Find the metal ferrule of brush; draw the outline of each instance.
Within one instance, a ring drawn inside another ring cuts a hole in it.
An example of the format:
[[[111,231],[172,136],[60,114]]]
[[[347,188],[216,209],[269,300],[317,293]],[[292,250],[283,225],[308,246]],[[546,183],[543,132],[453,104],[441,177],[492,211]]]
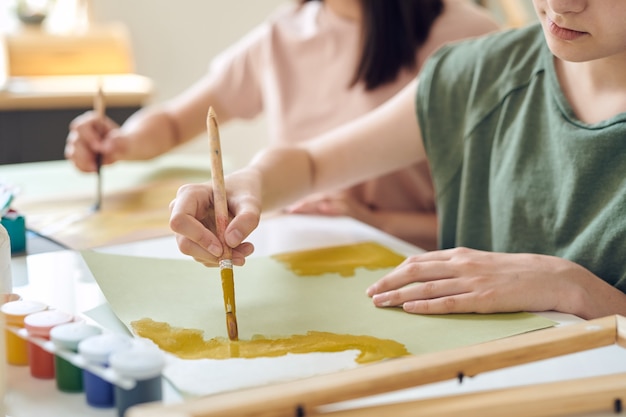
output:
[[[228,269],[232,269],[233,267],[232,260],[228,259],[224,259],[219,261],[219,267],[223,269],[227,268]]]

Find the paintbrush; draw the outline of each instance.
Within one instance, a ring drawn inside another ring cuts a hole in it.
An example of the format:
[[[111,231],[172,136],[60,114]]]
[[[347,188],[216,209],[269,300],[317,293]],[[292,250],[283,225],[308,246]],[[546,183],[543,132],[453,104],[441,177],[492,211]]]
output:
[[[210,106],[207,117],[207,128],[209,140],[211,159],[211,170],[213,189],[214,208],[216,227],[216,233],[222,244],[223,249],[223,253],[219,261],[220,272],[223,292],[224,305],[226,316],[226,323],[228,334],[230,340],[238,340],[238,331],[236,313],[234,287],[234,278],[232,260],[232,250],[226,243],[224,238],[225,230],[229,222],[229,216],[226,197],[218,122],[216,115],[212,107]]]
[[[96,201],[93,208],[94,211],[100,211],[102,204],[102,175],[101,171],[102,165],[102,155],[99,151],[95,156],[96,166],[97,182]],[[96,94],[94,98],[94,111],[98,119],[98,123],[104,123],[105,117],[105,103],[103,89],[101,80],[98,85],[98,89]]]

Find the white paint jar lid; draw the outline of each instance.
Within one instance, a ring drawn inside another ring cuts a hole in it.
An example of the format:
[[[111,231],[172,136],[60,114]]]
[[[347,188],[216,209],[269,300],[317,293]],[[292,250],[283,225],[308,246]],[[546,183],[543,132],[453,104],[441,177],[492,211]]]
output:
[[[79,343],[83,340],[89,337],[101,334],[102,331],[99,327],[82,322],[73,322],[55,326],[50,332],[50,338],[56,347],[62,349],[68,349],[76,352]]]
[[[110,356],[113,352],[130,349],[132,346],[132,337],[126,335],[115,333],[107,333],[93,336],[81,341],[78,345],[78,352],[89,363],[104,365],[108,365]]]

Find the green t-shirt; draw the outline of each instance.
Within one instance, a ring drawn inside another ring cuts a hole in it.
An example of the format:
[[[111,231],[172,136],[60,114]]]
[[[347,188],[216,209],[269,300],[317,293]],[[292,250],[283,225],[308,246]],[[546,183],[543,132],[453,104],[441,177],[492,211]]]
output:
[[[547,254],[569,259],[587,268],[609,283],[626,292],[626,113],[595,124],[586,124],[577,119],[560,88],[555,71],[553,57],[545,42],[540,25],[533,25],[526,28],[508,31],[442,48],[423,68],[416,98],[418,116],[435,184],[440,228],[440,243],[443,248],[462,246],[498,252]]]

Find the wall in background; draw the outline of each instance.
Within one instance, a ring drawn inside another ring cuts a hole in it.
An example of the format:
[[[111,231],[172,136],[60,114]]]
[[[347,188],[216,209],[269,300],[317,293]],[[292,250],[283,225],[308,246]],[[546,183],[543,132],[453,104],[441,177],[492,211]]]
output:
[[[152,102],[160,102],[174,96],[190,85],[204,74],[212,57],[236,41],[259,23],[275,9],[289,0],[92,0],[92,18],[97,22],[120,21],[126,24],[130,32],[134,54],[136,72],[152,79],[156,88]],[[220,129],[226,170],[231,170],[246,163],[253,154],[267,143],[267,135],[263,118],[249,122],[232,122]],[[207,137],[203,136],[180,148],[176,152],[208,152]]]

